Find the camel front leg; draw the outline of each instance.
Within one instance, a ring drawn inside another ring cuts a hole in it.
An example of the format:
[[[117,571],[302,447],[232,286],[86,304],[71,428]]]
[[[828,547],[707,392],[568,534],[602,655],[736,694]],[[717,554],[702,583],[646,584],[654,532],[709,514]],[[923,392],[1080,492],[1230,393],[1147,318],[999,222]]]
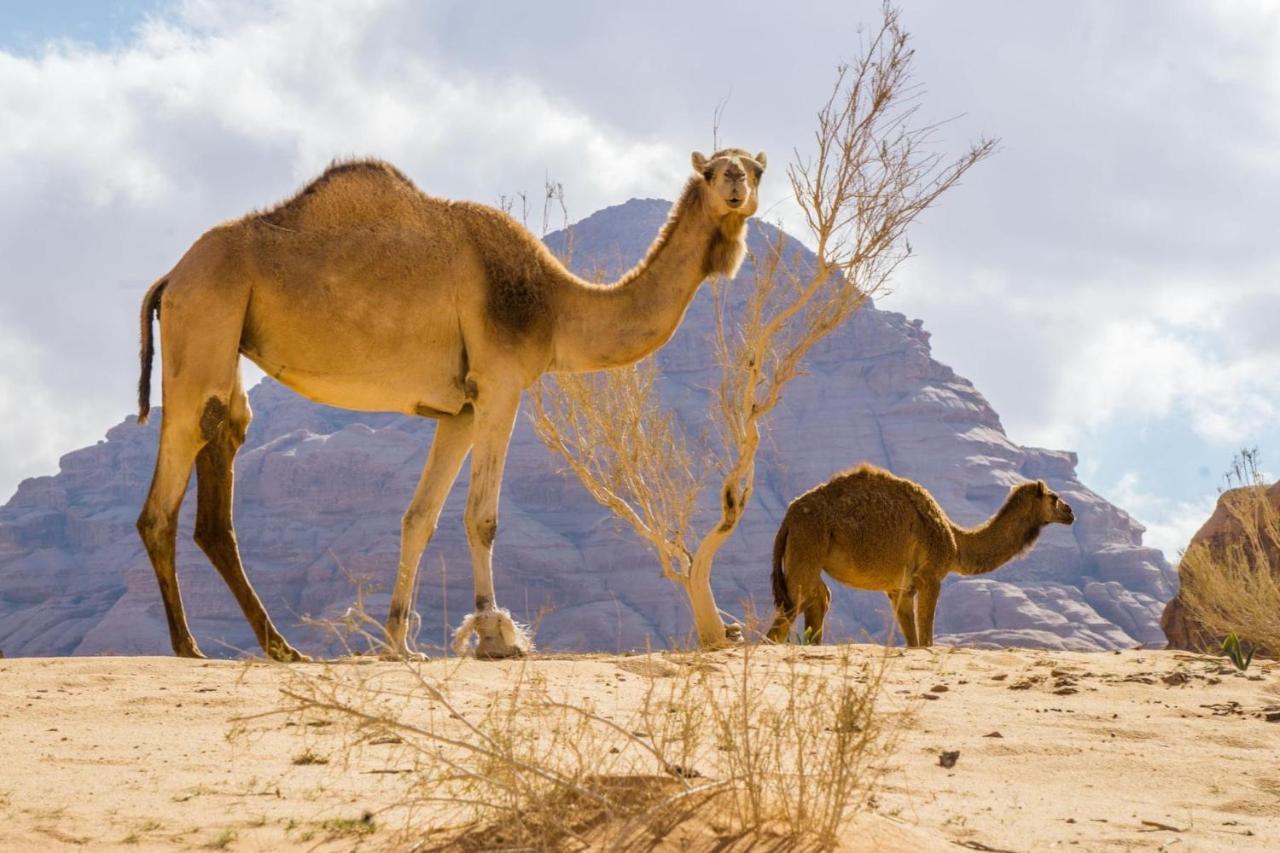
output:
[[[933,627],[936,608],[940,594],[941,580],[921,579],[918,583],[915,606],[915,614],[919,645],[925,647],[933,646]]]
[[[909,589],[900,589],[887,593],[895,614],[896,620],[907,647],[917,647],[917,638],[915,614],[914,610],[915,598],[913,591]]]
[[[522,656],[529,650],[531,644],[525,631],[513,621],[507,611],[496,606],[492,572],[492,549],[498,526],[498,509],[502,477],[510,438],[519,403],[519,393],[481,386],[475,412],[474,445],[465,521],[473,568],[475,597],[475,609],[454,634],[454,650],[464,652],[472,632],[479,637],[474,652],[477,658],[494,659]]]
[[[409,657],[407,639],[408,614],[412,611],[417,575],[421,557],[435,531],[440,513],[472,444],[473,434],[473,416],[470,409],[464,409],[460,414],[440,420],[422,475],[412,500],[403,517],[399,567],[386,625],[388,654],[397,658]]]

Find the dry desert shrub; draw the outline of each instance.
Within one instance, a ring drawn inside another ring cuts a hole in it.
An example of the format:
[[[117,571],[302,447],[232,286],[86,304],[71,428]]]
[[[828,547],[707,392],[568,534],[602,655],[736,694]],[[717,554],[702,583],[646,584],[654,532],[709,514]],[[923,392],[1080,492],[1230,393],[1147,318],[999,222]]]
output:
[[[1183,554],[1179,570],[1182,586],[1180,594],[1193,618],[1211,635],[1222,637],[1234,634],[1263,654],[1274,657],[1280,653],[1280,506],[1268,495],[1268,487],[1258,469],[1256,451],[1245,451],[1235,460],[1227,478],[1228,489],[1220,496],[1219,511],[1227,513],[1220,531],[1195,543]]]
[[[818,657],[796,648],[743,648],[727,653],[684,653],[613,658],[619,670],[646,683],[629,701],[584,698],[568,678],[551,685],[537,658],[505,665],[501,692],[467,678],[481,672],[473,662],[363,666],[346,662],[293,670],[279,711],[242,721],[248,735],[285,715],[312,739],[325,738],[330,764],[368,764],[370,743],[393,747],[376,755],[405,782],[398,807],[408,815],[395,844],[420,849],[649,849],[662,840],[681,848],[728,849],[763,838],[792,850],[834,848],[840,831],[867,802],[893,740],[875,709],[885,659],[883,650],[828,649]]]

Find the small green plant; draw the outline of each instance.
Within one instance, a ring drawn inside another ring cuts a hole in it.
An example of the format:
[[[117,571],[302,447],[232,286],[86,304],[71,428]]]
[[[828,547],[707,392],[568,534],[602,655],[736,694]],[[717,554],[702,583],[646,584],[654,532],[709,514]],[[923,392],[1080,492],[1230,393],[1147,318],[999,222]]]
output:
[[[337,818],[326,820],[320,826],[331,838],[349,836],[358,836],[372,833],[376,830],[372,812],[365,811],[360,818]]]
[[[792,631],[787,641],[799,645],[817,645],[821,643],[816,639],[815,631],[812,627],[806,626],[803,632]]]
[[[237,834],[235,830],[231,829],[224,829],[221,833],[205,845],[206,849],[219,850],[228,849],[237,839]]]
[[[1243,671],[1247,670],[1253,659],[1256,649],[1243,642],[1235,632],[1230,632],[1222,643],[1222,650],[1238,670]]]

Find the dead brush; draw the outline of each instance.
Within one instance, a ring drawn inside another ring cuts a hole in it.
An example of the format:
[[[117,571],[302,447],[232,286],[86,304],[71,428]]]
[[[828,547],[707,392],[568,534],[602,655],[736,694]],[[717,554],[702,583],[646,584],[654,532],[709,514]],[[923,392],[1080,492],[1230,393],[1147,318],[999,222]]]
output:
[[[885,658],[882,652],[831,647],[821,656],[801,649],[745,647],[729,652],[635,656],[616,659],[619,669],[646,681],[618,698],[585,700],[570,682],[550,685],[537,658],[504,664],[451,661],[373,665],[340,662],[290,670],[279,710],[243,721],[246,731],[284,715],[311,738],[323,738],[332,764],[350,771],[362,767],[405,781],[396,806],[379,814],[379,826],[389,826],[388,812],[404,814],[395,845],[421,849],[648,849],[662,840],[687,848],[771,838],[797,850],[835,847],[839,831],[868,800],[892,741],[875,710]],[[502,667],[504,682],[499,693],[492,686],[494,667]],[[318,717],[331,722],[321,730],[306,725]],[[583,667],[608,661],[583,656]],[[366,768],[371,758],[382,763],[376,771]]]
[[[1180,594],[1191,614],[1207,633],[1220,639],[1233,634],[1269,658],[1280,655],[1280,509],[1268,496],[1268,487],[1258,469],[1256,451],[1244,451],[1235,459],[1226,479],[1228,489],[1222,495],[1218,506],[1228,514],[1223,532],[1193,545],[1183,554],[1179,569],[1182,586]]]

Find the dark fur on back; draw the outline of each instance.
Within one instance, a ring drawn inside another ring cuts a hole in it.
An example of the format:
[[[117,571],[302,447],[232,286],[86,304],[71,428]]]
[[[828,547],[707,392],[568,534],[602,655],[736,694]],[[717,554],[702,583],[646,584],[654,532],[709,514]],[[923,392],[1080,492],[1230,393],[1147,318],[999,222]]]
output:
[[[164,289],[168,283],[167,278],[163,278],[151,286],[144,297],[141,310],[140,377],[138,387],[139,424],[147,423],[150,411],[151,376],[154,356],[153,319],[159,312],[160,302]]]
[[[780,611],[789,614],[795,610],[795,606],[790,596],[783,566],[783,558],[786,548],[788,525],[785,517],[776,535],[773,548],[772,579],[772,588],[775,605]]]

